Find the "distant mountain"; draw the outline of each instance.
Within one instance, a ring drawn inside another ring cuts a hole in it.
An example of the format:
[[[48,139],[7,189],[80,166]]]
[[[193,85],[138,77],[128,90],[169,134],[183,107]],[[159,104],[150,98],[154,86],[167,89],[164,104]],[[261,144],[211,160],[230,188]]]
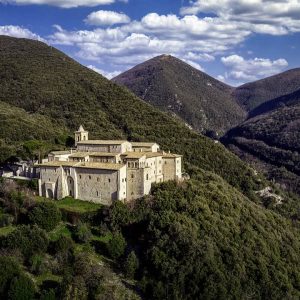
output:
[[[249,118],[252,117],[262,114],[264,114],[280,108],[287,107],[296,106],[300,104],[300,88],[296,91],[290,94],[273,99],[266,102],[260,105],[254,109],[249,112]]]
[[[119,86],[93,71],[83,66],[56,49],[38,41],[0,36],[0,103],[4,104],[0,107],[1,115],[5,115],[6,120],[0,122],[0,145],[1,161],[12,155],[26,155],[24,147],[29,150],[40,143],[31,142],[28,148],[28,141],[37,140],[45,143],[44,148],[59,148],[70,142],[68,136],[73,137],[73,132],[82,123],[91,134],[91,138],[102,138],[106,139],[121,138],[126,138],[137,141],[156,141],[166,150],[171,150],[184,155],[186,169],[197,167],[216,173],[241,190],[247,192],[255,186],[256,178],[247,166],[220,144],[216,144],[209,139],[199,135],[189,129],[180,121],[154,108],[137,97],[125,88]]]
[[[250,112],[250,118],[240,125],[228,132],[224,139],[225,143],[230,145],[234,145],[233,150],[242,156],[249,154],[249,162],[253,161],[267,170],[270,178],[275,177],[279,182],[283,182],[287,185],[294,191],[300,193],[300,98],[300,89],[290,94],[274,99],[262,104]]]
[[[138,96],[148,102],[162,110],[170,112],[178,116],[195,129],[200,132],[214,131],[218,133],[222,133],[238,124],[244,119],[245,113],[232,97],[233,88],[196,69],[180,60],[169,55],[162,55],[149,60],[114,78],[113,81],[128,88]]]
[[[249,112],[260,105],[267,102],[271,100],[294,92],[300,89],[300,68],[296,68],[270,77],[253,82],[245,84],[235,89],[233,93],[234,96],[237,100],[239,104]]]

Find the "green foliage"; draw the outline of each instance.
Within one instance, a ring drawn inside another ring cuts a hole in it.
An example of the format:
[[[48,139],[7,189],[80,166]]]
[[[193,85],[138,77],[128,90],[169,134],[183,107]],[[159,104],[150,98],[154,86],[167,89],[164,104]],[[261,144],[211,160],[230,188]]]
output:
[[[48,244],[48,237],[45,231],[36,226],[29,226],[24,225],[20,226],[6,237],[4,244],[7,248],[12,249],[19,249],[24,256],[28,259],[35,254],[43,253],[46,251]]]
[[[53,249],[54,253],[64,253],[73,249],[74,245],[74,244],[73,240],[70,237],[62,235],[54,242],[53,243]]]
[[[126,242],[121,232],[115,232],[112,237],[109,241],[107,245],[107,249],[109,254],[113,259],[117,259],[121,257],[124,253],[126,246]]]
[[[31,300],[34,298],[35,290],[35,286],[33,282],[29,276],[22,274],[17,277],[14,278],[11,283],[10,286],[8,293],[8,299],[11,300]]]
[[[58,224],[61,220],[61,213],[60,211],[54,203],[48,202],[44,202],[46,203],[38,203],[29,214],[29,219],[32,223],[37,225],[43,229],[47,230],[45,231],[50,231],[54,229]]]
[[[134,277],[139,266],[139,262],[138,258],[135,253],[134,251],[131,251],[127,257],[124,264],[123,269],[124,267],[124,272],[128,278],[134,278]]]
[[[51,289],[50,290],[44,291],[42,292],[40,297],[39,300],[56,300],[55,290]]]
[[[12,225],[12,224],[14,220],[13,216],[11,214],[1,213],[0,214],[0,227],[4,227]]]
[[[74,236],[76,240],[80,243],[87,243],[91,240],[92,234],[90,229],[88,225],[89,224],[83,223],[79,223],[76,227],[74,232]]]
[[[113,203],[113,209],[109,210],[110,213],[109,218],[111,222],[110,223],[113,230],[118,230],[121,226],[130,222],[131,215],[128,206],[122,203],[121,201],[118,201]]]
[[[249,297],[256,299],[281,299],[296,298],[300,296],[300,263],[299,259],[300,241],[299,229],[293,226],[291,222],[275,213],[253,203],[235,190],[218,177],[212,174],[202,173],[201,181],[193,180],[179,185],[173,182],[164,183],[154,186],[150,195],[137,202],[132,212],[132,220],[127,224],[123,224],[122,229],[132,247],[139,247],[139,254],[140,270],[143,275],[140,281],[141,286],[148,299],[245,299]]]
[[[14,277],[19,275],[21,273],[21,269],[19,263],[16,262],[16,260],[10,257],[0,256],[0,297],[1,299],[5,299],[7,298],[7,294],[10,284],[10,283]]]

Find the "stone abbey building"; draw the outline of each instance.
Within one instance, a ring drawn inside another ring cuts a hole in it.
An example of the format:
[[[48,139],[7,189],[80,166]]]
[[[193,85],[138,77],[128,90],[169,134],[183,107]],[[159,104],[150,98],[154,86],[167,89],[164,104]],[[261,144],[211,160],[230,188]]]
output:
[[[68,151],[57,151],[51,152],[48,156],[48,161],[39,165],[40,172],[39,185],[39,195],[49,198],[61,199],[67,196],[71,196],[78,199],[100,203],[109,205],[118,200],[126,202],[143,196],[149,194],[152,184],[172,180],[182,180],[182,159],[181,155],[166,153],[160,150],[159,145],[155,143],[133,142],[129,142],[125,140],[89,140],[88,133],[81,126],[75,133],[75,141],[76,149]]]

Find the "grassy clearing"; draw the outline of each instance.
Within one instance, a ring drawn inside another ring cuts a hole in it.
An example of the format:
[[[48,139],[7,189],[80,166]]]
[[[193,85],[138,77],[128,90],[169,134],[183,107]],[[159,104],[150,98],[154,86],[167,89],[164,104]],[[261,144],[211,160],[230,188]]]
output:
[[[38,202],[46,201],[50,201],[54,202],[57,206],[59,208],[67,211],[79,213],[93,212],[96,211],[102,207],[102,206],[103,205],[90,202],[80,200],[71,198],[72,197],[67,197],[61,200],[49,200],[42,197],[35,197]]]
[[[71,233],[66,224],[65,223],[61,223],[53,230],[49,233],[49,236],[52,241],[56,241],[61,235],[71,237]]]
[[[62,279],[62,277],[60,276],[49,273],[46,273],[35,277],[36,284],[39,286],[45,281],[54,281],[58,283],[60,283]]]

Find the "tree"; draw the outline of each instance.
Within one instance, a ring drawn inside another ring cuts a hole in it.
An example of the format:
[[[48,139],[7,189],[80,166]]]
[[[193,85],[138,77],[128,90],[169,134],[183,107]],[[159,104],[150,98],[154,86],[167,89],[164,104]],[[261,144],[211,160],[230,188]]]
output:
[[[116,232],[115,234],[114,232],[112,239],[108,242],[107,247],[108,252],[110,256],[114,259],[117,259],[123,255],[126,247],[126,242],[121,232]]]
[[[61,213],[60,211],[54,203],[49,202],[45,202],[43,203],[39,203],[29,214],[29,219],[32,223],[36,224],[47,231],[50,231],[54,229],[58,224],[61,220]]]
[[[44,253],[47,249],[49,241],[46,232],[35,225],[32,227],[27,225],[23,225],[18,227],[18,228],[8,235],[4,241],[4,246],[10,249],[19,249],[25,257],[27,260],[34,254]]]
[[[125,273],[128,278],[134,278],[136,272],[139,266],[139,261],[134,251],[131,251],[127,257],[124,264],[124,271]]]
[[[11,281],[10,288],[8,292],[8,299],[13,300],[31,300],[34,298],[35,290],[35,286],[31,278],[26,275],[22,274],[20,274],[20,275],[16,277]]]

